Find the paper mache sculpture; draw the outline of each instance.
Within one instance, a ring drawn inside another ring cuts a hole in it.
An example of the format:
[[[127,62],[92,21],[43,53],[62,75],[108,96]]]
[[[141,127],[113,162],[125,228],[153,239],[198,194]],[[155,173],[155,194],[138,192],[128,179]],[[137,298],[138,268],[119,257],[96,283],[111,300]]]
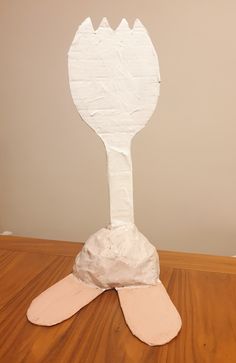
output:
[[[50,326],[69,318],[107,289],[116,289],[125,320],[132,333],[141,340],[150,345],[163,345],[176,336],[181,327],[181,319],[165,288],[159,279],[159,259],[155,248],[135,226],[133,211],[133,183],[132,179],[131,142],[136,133],[145,127],[156,107],[159,94],[160,80],[158,58],[147,31],[137,18],[132,29],[124,18],[116,30],[111,29],[105,17],[96,31],[93,27],[91,19],[87,18],[78,28],[68,54],[69,79],[72,98],[81,117],[97,134],[104,142],[107,154],[110,203],[110,225],[91,235],[76,258],[72,273],[46,290],[33,300],[27,312],[28,320],[35,324]]]

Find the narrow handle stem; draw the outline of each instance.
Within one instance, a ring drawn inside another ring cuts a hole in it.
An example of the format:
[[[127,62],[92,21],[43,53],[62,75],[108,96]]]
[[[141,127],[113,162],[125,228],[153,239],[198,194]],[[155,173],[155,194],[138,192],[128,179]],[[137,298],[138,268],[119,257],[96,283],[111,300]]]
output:
[[[123,133],[121,134],[111,134],[101,135],[105,145],[107,154],[108,166],[109,193],[110,195],[110,222],[112,228],[120,226],[134,223],[133,198],[133,179],[132,170],[131,147],[131,143],[132,135],[128,133]]]

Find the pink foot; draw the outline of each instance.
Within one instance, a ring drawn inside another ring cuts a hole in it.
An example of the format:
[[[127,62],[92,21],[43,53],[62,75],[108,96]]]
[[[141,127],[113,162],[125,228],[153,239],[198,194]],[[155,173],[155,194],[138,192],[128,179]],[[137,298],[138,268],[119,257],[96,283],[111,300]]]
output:
[[[117,288],[121,307],[127,324],[134,335],[144,342],[152,346],[155,345],[162,345],[168,342],[177,335],[181,327],[181,319],[165,288],[161,282],[159,281],[156,285],[148,286]]]
[[[70,274],[46,290],[33,300],[27,312],[27,317],[30,322],[39,325],[49,326],[57,324],[69,318],[85,306],[102,293],[104,289],[89,286],[76,278],[73,274]]]

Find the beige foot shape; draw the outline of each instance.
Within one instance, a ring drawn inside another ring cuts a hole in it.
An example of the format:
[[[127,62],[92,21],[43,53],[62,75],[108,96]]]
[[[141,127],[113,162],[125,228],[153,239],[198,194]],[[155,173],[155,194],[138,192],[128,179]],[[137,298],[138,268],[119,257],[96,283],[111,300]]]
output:
[[[91,287],[77,279],[73,274],[70,274],[46,290],[33,300],[27,312],[27,317],[30,322],[39,325],[49,326],[57,324],[69,318],[89,303],[104,291],[104,289],[93,287]]]
[[[120,301],[120,303],[127,324],[134,335],[144,342],[152,346],[165,344],[175,337],[178,333],[181,327],[181,319],[165,288],[160,281],[157,285],[145,287],[128,287],[117,289]]]

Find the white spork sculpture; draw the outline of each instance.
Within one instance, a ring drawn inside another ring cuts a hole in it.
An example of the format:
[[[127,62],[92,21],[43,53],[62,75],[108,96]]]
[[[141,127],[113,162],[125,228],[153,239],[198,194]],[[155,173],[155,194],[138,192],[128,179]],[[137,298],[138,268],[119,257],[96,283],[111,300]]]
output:
[[[80,26],[70,47],[68,60],[70,88],[73,100],[82,118],[101,138],[105,144],[107,155],[110,198],[110,226],[99,230],[89,238],[76,258],[72,273],[45,291],[33,301],[27,313],[28,319],[34,324],[50,326],[61,322],[74,314],[104,291],[115,287],[117,291],[126,322],[133,334],[149,345],[159,345],[164,344],[176,336],[181,327],[181,319],[159,278],[159,259],[155,248],[138,230],[134,223],[133,208],[133,195],[132,164],[130,150],[132,138],[145,126],[155,109],[159,95],[160,81],[158,59],[154,48],[146,30],[137,18],[131,30],[127,22],[124,18],[116,30],[111,29],[105,17],[96,31],[88,17]]]

